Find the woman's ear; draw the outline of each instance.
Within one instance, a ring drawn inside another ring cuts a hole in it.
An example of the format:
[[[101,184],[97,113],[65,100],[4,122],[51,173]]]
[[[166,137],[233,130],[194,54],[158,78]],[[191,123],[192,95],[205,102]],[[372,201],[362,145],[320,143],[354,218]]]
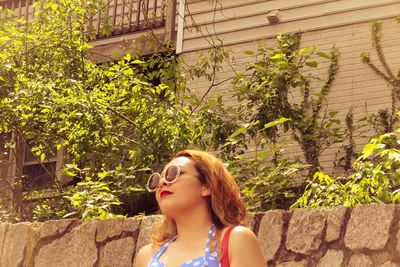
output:
[[[209,187],[207,186],[203,186],[202,189],[202,196],[204,197],[209,196],[211,195],[211,191]]]

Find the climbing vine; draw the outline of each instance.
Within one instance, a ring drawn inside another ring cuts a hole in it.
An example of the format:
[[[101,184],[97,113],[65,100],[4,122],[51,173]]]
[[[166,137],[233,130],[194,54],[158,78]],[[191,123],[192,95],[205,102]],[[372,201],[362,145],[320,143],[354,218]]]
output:
[[[389,108],[379,110],[378,113],[372,116],[372,121],[376,129],[380,133],[386,133],[393,132],[395,123],[398,122],[399,117],[395,115],[399,108],[400,94],[400,69],[396,75],[388,64],[382,48],[382,21],[375,21],[372,25],[371,36],[373,45],[379,61],[381,67],[378,66],[377,63],[372,62],[371,58],[369,53],[365,52],[361,54],[362,61],[368,65],[372,71],[385,80],[388,85],[390,89],[391,100],[391,104]],[[399,24],[400,22],[400,18],[398,18]]]

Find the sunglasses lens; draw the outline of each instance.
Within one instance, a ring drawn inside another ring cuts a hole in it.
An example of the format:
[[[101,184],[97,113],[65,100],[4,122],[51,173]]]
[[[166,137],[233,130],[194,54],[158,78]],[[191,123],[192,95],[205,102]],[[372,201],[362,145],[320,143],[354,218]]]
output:
[[[165,173],[165,180],[169,182],[171,182],[177,178],[179,171],[178,167],[173,165],[169,167],[168,168]]]
[[[160,176],[158,173],[155,173],[151,175],[148,181],[148,189],[151,190],[155,190],[157,187],[159,183],[161,177]]]

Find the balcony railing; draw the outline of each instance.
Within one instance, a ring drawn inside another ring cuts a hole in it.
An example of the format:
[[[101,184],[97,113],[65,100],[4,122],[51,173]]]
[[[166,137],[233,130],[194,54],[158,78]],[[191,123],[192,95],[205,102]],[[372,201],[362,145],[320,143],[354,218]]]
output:
[[[165,27],[166,23],[166,17],[170,17],[166,13],[166,3],[174,1],[158,0],[109,0],[104,2],[104,4],[101,8],[89,21],[89,29],[99,38],[127,33],[135,32],[158,27]],[[0,6],[14,11],[14,18],[18,18],[30,20],[34,17],[35,9],[33,6],[34,0],[6,0],[4,1],[0,1]],[[106,32],[102,31],[106,28],[110,30]],[[0,17],[0,19],[4,19],[4,17]]]

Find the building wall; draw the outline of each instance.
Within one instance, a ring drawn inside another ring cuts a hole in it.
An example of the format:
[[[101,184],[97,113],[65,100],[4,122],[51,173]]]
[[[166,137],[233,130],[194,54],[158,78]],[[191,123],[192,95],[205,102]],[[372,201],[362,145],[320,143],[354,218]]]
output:
[[[247,217],[246,223],[256,234],[266,257],[267,266],[355,266],[400,266],[400,235],[399,226],[400,206],[396,205],[360,205],[353,208],[339,207],[332,209],[296,209],[289,211],[274,210],[265,213],[251,214]],[[67,220],[51,221],[43,223],[0,224],[0,266],[44,266],[48,267],[93,266],[133,266],[134,258],[139,249],[147,243],[153,228],[161,219],[157,215],[146,217],[122,218],[89,221]]]
[[[232,95],[230,83],[236,72],[243,72],[246,64],[256,61],[254,57],[245,54],[246,51],[255,51],[260,41],[270,47],[276,47],[275,38],[278,33],[287,33],[302,30],[302,46],[315,46],[317,50],[329,52],[333,45],[340,50],[339,65],[339,70],[326,103],[327,111],[338,111],[337,117],[345,128],[344,118],[351,108],[353,110],[355,121],[369,114],[375,113],[380,109],[391,108],[391,96],[390,88],[384,80],[373,72],[366,64],[361,61],[361,52],[370,52],[372,62],[381,67],[374,47],[371,41],[371,28],[372,22],[379,19],[383,22],[382,44],[384,54],[389,65],[395,74],[400,70],[400,25],[395,19],[400,13],[400,1],[281,1],[226,1],[220,0],[223,10],[214,11],[209,5],[207,0],[188,4],[191,15],[204,32],[203,37],[199,32],[189,31],[191,24],[186,15],[187,27],[184,32],[182,58],[190,65],[198,63],[200,53],[205,53],[210,47],[210,43],[221,44],[211,36],[216,32],[225,48],[231,50],[236,62],[225,64],[223,70],[217,73],[216,82],[227,81],[213,88],[208,97],[220,94],[224,96],[224,102],[228,105],[237,105],[237,100]],[[324,151],[321,157],[321,161],[327,172],[339,172],[343,169],[334,166],[344,154],[341,144],[337,144]],[[190,84],[190,89],[198,91],[201,96],[210,87],[210,82],[203,79],[197,79]],[[327,78],[328,62],[318,57],[319,67],[311,72],[323,79]],[[280,9],[280,23],[273,25],[269,24],[266,18],[267,10]],[[294,145],[289,147],[285,153],[287,157],[302,155],[300,148]],[[357,137],[358,152],[367,141],[366,137]],[[322,82],[314,82],[312,87],[316,90],[321,88]],[[299,94],[293,92],[295,99],[299,100]],[[366,132],[365,136],[371,136],[372,132]],[[215,27],[211,23],[214,19]]]
[[[399,15],[400,5],[399,0],[366,0],[362,1],[354,0],[254,0],[246,1],[242,0],[194,1],[187,0],[187,6],[185,16],[185,27],[183,35],[183,52],[191,51],[209,47],[208,42],[203,38],[217,35],[227,45],[257,40],[262,37],[272,37],[279,33],[285,33],[300,30],[307,31],[323,29],[362,22]],[[267,19],[267,13],[273,10],[278,10],[279,24],[270,24]],[[198,25],[198,31],[194,30]]]

